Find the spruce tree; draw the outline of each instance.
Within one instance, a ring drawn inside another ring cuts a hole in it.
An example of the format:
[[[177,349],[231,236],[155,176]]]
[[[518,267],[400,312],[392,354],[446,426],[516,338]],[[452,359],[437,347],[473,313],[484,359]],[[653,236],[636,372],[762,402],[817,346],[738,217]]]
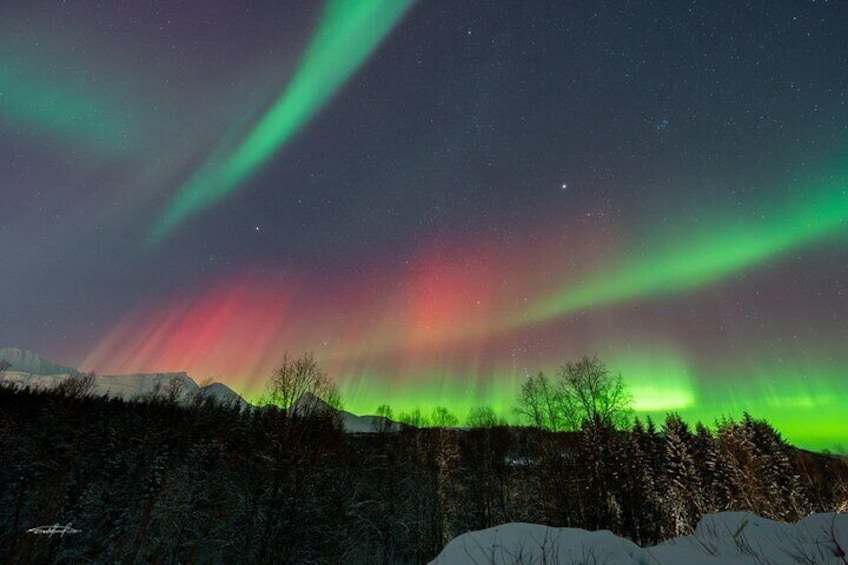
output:
[[[665,497],[665,505],[668,515],[668,521],[672,535],[677,536],[691,534],[702,512],[703,504],[702,486],[692,451],[694,437],[685,422],[677,414],[669,414],[663,427],[666,457],[665,464],[665,475],[668,482]]]

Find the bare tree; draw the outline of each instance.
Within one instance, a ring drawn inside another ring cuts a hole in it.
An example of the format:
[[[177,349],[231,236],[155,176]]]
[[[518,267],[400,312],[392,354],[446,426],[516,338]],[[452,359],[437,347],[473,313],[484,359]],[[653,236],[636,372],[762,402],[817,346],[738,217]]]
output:
[[[429,419],[421,411],[417,406],[413,411],[400,413],[397,418],[400,423],[418,428],[421,428],[430,426]]]
[[[435,427],[439,427],[446,428],[458,426],[458,418],[445,407],[441,406],[438,406],[434,408],[431,418],[431,424]]]
[[[466,426],[470,428],[493,428],[507,425],[506,421],[498,417],[494,410],[489,406],[476,407],[471,409],[466,419]]]
[[[175,375],[163,386],[163,392],[165,401],[170,404],[175,404],[182,400],[185,390],[185,384],[182,379]]]
[[[210,377],[207,377],[198,383],[198,388],[190,393],[187,393],[186,404],[193,407],[197,407],[201,406],[208,401],[209,402],[214,402],[213,397],[204,393],[204,389],[214,384],[214,380]]]
[[[630,421],[632,399],[625,386],[620,374],[613,375],[597,357],[585,356],[576,362],[567,362],[561,368],[554,381],[541,372],[532,376],[522,385],[516,410],[517,414],[536,427],[553,431],[579,430],[585,420],[592,425],[611,425],[617,427],[626,427]]]
[[[629,426],[632,409],[632,397],[627,390],[620,374],[611,374],[606,365],[596,357],[583,356],[578,362],[568,362],[560,369],[560,390],[565,408],[564,413],[572,429],[578,429],[584,420],[592,424],[603,424],[621,428]]]
[[[339,411],[342,407],[341,396],[336,385],[325,372],[319,366],[314,357],[313,353],[309,352],[298,358],[292,358],[285,352],[280,363],[274,370],[268,383],[264,402],[285,409],[291,409],[299,413],[312,412],[330,407]]]
[[[376,411],[376,416],[372,423],[372,430],[380,433],[391,431],[396,427],[393,422],[394,416],[394,412],[390,405],[386,404],[381,404]]]
[[[573,419],[573,415],[565,413],[568,406],[563,404],[563,399],[559,384],[550,380],[542,371],[533,376],[529,376],[521,388],[518,405],[515,409],[516,414],[535,427],[552,431],[561,431],[566,429],[575,429],[573,426],[569,428],[570,423]]]
[[[138,402],[154,404],[160,402],[162,397],[162,386],[161,382],[157,380],[153,384],[151,388],[137,397]]]
[[[69,398],[78,399],[90,396],[94,388],[96,376],[93,371],[79,375],[71,375],[59,384],[56,389],[59,393]]]

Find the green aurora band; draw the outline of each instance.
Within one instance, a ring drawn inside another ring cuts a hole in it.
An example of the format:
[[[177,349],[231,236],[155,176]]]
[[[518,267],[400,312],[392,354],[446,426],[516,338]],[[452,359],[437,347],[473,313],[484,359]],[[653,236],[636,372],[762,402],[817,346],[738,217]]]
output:
[[[326,5],[313,38],[302,58],[297,71],[288,86],[272,106],[234,151],[216,150],[179,190],[161,217],[152,234],[153,243],[161,240],[182,221],[203,209],[211,206],[232,192],[290,140],[332,97],[358,69],[413,4],[415,0],[329,0]]]
[[[128,109],[120,99],[107,97],[78,81],[74,82],[66,78],[60,80],[40,75],[41,67],[18,58],[13,66],[0,61],[0,118],[31,126],[38,134],[45,134],[62,141],[72,148],[87,147],[101,154],[115,155],[127,152],[135,140],[144,132],[138,121],[127,119]]]
[[[670,346],[648,345],[637,348],[632,347],[613,349],[604,361],[613,373],[621,373],[625,380],[633,402],[633,409],[639,413],[678,411],[690,409],[696,404],[697,392],[693,371],[688,360],[683,353]]]
[[[422,367],[414,370],[414,377],[399,383],[391,375],[370,372],[355,379],[346,379],[343,385],[343,396],[355,413],[372,413],[383,400],[390,404],[398,415],[419,408],[427,416],[436,405],[446,407],[463,421],[470,409],[487,405],[508,422],[519,423],[513,411],[521,385],[529,374],[523,370],[500,371],[495,375],[475,375],[470,378],[468,372],[435,369]],[[632,396],[634,410],[644,414],[692,409],[696,403],[698,395],[692,370],[682,354],[670,347],[647,347],[643,349],[624,348],[613,352],[606,361],[610,370],[621,373]],[[552,377],[556,372],[556,363],[550,363],[545,372]]]
[[[634,252],[612,267],[596,274],[574,286],[569,285],[537,303],[514,322],[518,325],[549,320],[578,311],[611,305],[648,297],[691,291],[722,280],[799,248],[839,234],[848,228],[848,181],[842,178],[817,185],[805,194],[815,194],[814,198],[804,197],[788,202],[780,209],[757,218],[750,216],[734,221],[724,221],[703,232],[666,233],[661,241],[646,245],[643,252]]]
[[[762,351],[756,361],[742,360],[728,366],[692,367],[684,354],[670,347],[625,348],[608,354],[610,370],[621,373],[632,396],[635,414],[641,418],[651,417],[659,426],[669,412],[676,412],[692,425],[699,421],[710,427],[723,418],[740,419],[746,411],[758,418],[765,418],[790,442],[803,448],[848,453],[848,422],[844,408],[848,398],[848,378],[838,362],[815,361],[802,354],[781,359]],[[527,376],[524,372],[509,370],[479,378],[460,373],[434,371],[430,369],[419,372],[401,384],[390,374],[367,373],[343,380],[341,387],[346,409],[358,414],[374,414],[379,404],[388,403],[396,416],[419,409],[428,418],[436,406],[443,406],[458,417],[462,426],[471,408],[488,406],[509,423],[521,423],[514,411],[520,386]],[[548,375],[556,374],[555,364],[545,369]],[[815,359],[828,357],[824,352]]]
[[[668,412],[676,412],[693,425],[698,420],[710,426],[723,417],[739,419],[745,411],[774,425],[790,442],[803,448],[847,452],[848,422],[844,408],[848,400],[848,377],[840,343],[796,344],[794,351],[759,350],[747,356],[696,364],[681,346],[671,343],[644,343],[640,346],[617,344],[599,355],[612,371],[621,373],[632,395],[635,414],[662,422]],[[670,233],[642,248],[646,251],[616,263],[574,286],[569,286],[535,308],[529,316],[514,318],[505,328],[512,331],[583,310],[619,305],[633,300],[672,295],[698,290],[748,269],[756,268],[803,247],[832,241],[841,246],[848,227],[848,183],[839,175],[825,182],[807,184],[814,188],[794,197],[784,196],[780,205],[756,215],[726,217],[712,224],[720,229]],[[363,367],[338,370],[347,409],[358,414],[373,414],[379,404],[388,403],[396,415],[419,408],[428,417],[435,406],[445,406],[463,422],[472,407],[489,406],[510,423],[519,423],[513,410],[520,386],[527,376],[523,368],[503,366],[485,375],[469,367],[440,370],[424,366],[410,368],[401,380],[384,370]],[[548,359],[543,366],[531,367],[553,375],[562,359]]]

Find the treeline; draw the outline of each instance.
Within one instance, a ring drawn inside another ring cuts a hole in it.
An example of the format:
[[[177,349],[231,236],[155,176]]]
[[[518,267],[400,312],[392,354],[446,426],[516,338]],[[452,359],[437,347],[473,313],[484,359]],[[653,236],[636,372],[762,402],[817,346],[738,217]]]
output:
[[[180,404],[169,394],[151,394],[137,403],[92,396],[83,390],[32,391],[0,386],[0,552],[5,563],[423,563],[433,558],[455,535],[511,521],[611,530],[643,544],[690,532],[703,512],[745,510],[776,519],[793,520],[814,511],[848,510],[848,469],[842,459],[802,453],[789,446],[771,426],[746,414],[739,422],[723,421],[714,433],[701,425],[693,429],[673,414],[661,423],[635,421],[625,430],[626,401],[607,418],[602,397],[586,404],[567,400],[574,384],[566,371],[547,384],[562,408],[593,407],[597,411],[574,431],[551,431],[536,427],[504,427],[486,410],[480,412],[479,427],[471,429],[377,426],[376,434],[344,434],[337,415],[301,398],[335,390],[311,358],[285,359],[272,379],[268,397],[286,405],[245,410],[204,399]],[[80,532],[62,537],[28,534],[28,528],[69,523]]]

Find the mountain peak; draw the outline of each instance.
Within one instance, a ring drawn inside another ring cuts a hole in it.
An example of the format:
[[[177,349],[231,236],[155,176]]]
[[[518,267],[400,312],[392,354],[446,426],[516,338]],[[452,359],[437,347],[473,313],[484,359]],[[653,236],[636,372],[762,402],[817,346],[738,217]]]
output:
[[[94,384],[94,393],[103,394],[130,399],[160,391],[172,381],[180,381],[182,395],[187,398],[197,393],[223,403],[234,403],[240,406],[249,405],[240,395],[222,383],[215,383],[201,388],[185,371],[157,373],[139,373],[116,375],[97,375]],[[75,368],[47,361],[31,351],[10,347],[0,349],[0,360],[7,360],[10,364],[8,371],[13,375],[6,375],[6,381],[16,382],[22,386],[53,387],[68,378],[83,375]]]
[[[59,364],[43,359],[33,352],[18,348],[9,347],[5,348],[0,348],[0,360],[4,360],[10,363],[9,370],[41,375],[51,375],[64,374],[77,375],[81,373],[75,368]]]
[[[289,411],[292,413],[304,414],[326,412],[335,412],[336,410],[325,401],[316,395],[310,392],[305,392],[289,407]]]

